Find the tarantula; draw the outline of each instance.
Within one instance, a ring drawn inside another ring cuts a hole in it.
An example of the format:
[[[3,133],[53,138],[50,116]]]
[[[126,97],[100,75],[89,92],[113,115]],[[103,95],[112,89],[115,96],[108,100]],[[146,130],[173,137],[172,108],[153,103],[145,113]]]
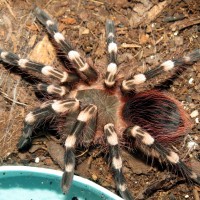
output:
[[[122,170],[122,159],[120,153],[119,138],[130,137],[134,137],[134,145],[146,154],[155,157],[179,170],[184,177],[191,180],[200,185],[200,177],[180,160],[178,155],[163,143],[164,139],[174,140],[187,132],[190,127],[190,121],[185,112],[178,101],[173,98],[169,94],[155,89],[137,93],[135,89],[137,85],[141,84],[165,72],[170,71],[183,65],[190,65],[200,59],[200,49],[195,50],[187,56],[180,58],[166,61],[153,69],[140,74],[137,74],[121,82],[117,81],[118,66],[117,65],[117,47],[115,35],[114,24],[111,20],[106,20],[106,32],[108,56],[108,64],[104,82],[100,84],[97,81],[98,75],[94,68],[87,63],[58,30],[58,25],[49,15],[39,8],[37,6],[34,11],[36,17],[43,26],[45,26],[50,35],[60,47],[65,54],[67,59],[72,63],[72,68],[61,71],[51,66],[39,63],[26,59],[21,58],[15,54],[0,49],[0,59],[4,62],[24,70],[31,71],[42,74],[44,76],[57,80],[60,84],[53,84],[41,83],[37,85],[37,89],[53,96],[60,96],[61,100],[52,100],[44,102],[41,106],[33,110],[25,117],[23,130],[17,146],[19,151],[31,145],[33,131],[40,123],[47,119],[61,116],[66,120],[61,131],[66,134],[65,147],[65,155],[64,160],[65,166],[62,178],[62,189],[64,193],[68,192],[73,178],[75,165],[75,146],[81,144],[87,145],[98,144],[108,145],[116,186],[119,192],[124,199],[129,200],[134,199],[128,190]]]

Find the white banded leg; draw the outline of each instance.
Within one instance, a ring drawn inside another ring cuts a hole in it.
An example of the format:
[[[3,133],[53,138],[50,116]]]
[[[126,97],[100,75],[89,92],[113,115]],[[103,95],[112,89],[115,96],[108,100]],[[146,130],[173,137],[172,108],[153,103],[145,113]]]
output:
[[[97,107],[94,105],[90,104],[82,110],[79,114],[77,118],[77,120],[71,131],[68,135],[65,142],[65,159],[64,157],[65,167],[64,172],[62,178],[62,187],[63,193],[67,193],[69,190],[73,178],[75,165],[75,156],[74,154],[75,146],[77,139],[81,134],[81,133],[86,125],[94,115],[96,116],[97,111]]]
[[[117,45],[115,39],[115,34],[114,25],[113,21],[109,20],[107,20],[106,23],[106,35],[107,39],[108,57],[108,63],[106,75],[105,80],[105,85],[108,87],[113,87],[115,83],[116,79],[117,67],[117,49],[118,51]]]
[[[17,146],[19,150],[30,146],[31,144],[31,138],[33,130],[37,127],[39,123],[43,122],[45,119],[50,118],[51,118],[62,113],[67,113],[72,112],[78,109],[80,104],[78,100],[76,99],[67,99],[67,100],[60,101],[62,100],[56,100],[43,103],[39,108],[37,108],[28,114],[27,115],[24,121],[24,126],[23,130],[22,135],[20,138]]]
[[[118,140],[117,134],[112,123],[111,123],[104,125],[104,131],[109,147],[109,154],[111,158],[112,162],[112,169],[114,173],[115,182],[121,196],[126,200],[133,200],[133,198],[127,188],[125,178],[122,172],[122,159],[120,154],[120,150]]]
[[[35,62],[32,61],[27,59],[23,59],[19,58],[19,56],[11,52],[3,51],[5,50],[0,49],[0,60],[1,60],[6,63],[10,64],[14,66],[18,66],[21,69],[27,70],[40,73],[47,77],[51,77],[57,80],[62,83],[65,82],[75,82],[79,79],[78,78],[76,75],[69,73],[65,71],[62,72],[55,68],[51,66]]]
[[[40,23],[45,26],[49,33],[61,47],[63,51],[67,54],[68,59],[73,63],[74,67],[78,73],[81,77],[83,79],[86,81],[88,80],[86,79],[93,80],[97,78],[97,74],[95,70],[86,62],[84,60],[80,55],[71,45],[65,38],[62,33],[59,32],[57,23],[53,20],[52,20],[50,16],[42,10],[40,8],[36,7],[35,12],[35,14]]]
[[[135,85],[138,85],[143,83],[148,80],[157,76],[165,72],[167,72],[172,70],[175,68],[186,65],[191,65],[199,60],[200,60],[200,49],[197,49],[188,55],[181,58],[170,60],[164,62],[158,66],[151,70],[147,71],[143,74],[137,74],[130,79],[126,80],[123,81],[122,84],[121,88],[123,92],[127,92],[134,91]]]
[[[69,88],[66,86],[62,86],[51,84],[50,84],[41,83],[37,85],[37,89],[40,91],[43,91],[49,94],[58,95],[62,97],[63,96],[68,93],[69,93]]]
[[[151,155],[155,157],[160,159],[168,164],[169,164],[174,167],[181,172],[182,176],[193,181],[199,185],[200,185],[200,177],[194,172],[182,161],[180,159],[177,153],[173,151],[166,148],[156,141],[150,134],[143,130],[139,126],[135,126],[133,127],[129,127],[127,130],[127,132],[131,134],[136,140],[139,148],[146,153],[148,152]]]

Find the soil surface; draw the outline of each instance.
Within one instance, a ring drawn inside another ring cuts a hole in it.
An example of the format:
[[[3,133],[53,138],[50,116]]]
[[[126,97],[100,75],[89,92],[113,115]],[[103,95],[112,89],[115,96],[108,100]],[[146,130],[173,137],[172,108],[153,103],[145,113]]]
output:
[[[181,1],[177,0],[168,0],[164,1],[152,0],[133,1],[129,0],[112,0],[108,1],[98,0],[81,0],[77,1],[69,0],[25,0],[0,0],[0,48],[16,53],[25,58],[29,58],[62,69],[63,65],[62,56],[42,26],[37,21],[33,13],[34,4],[48,12],[59,24],[59,29],[66,37],[96,68],[101,78],[105,74],[107,63],[105,35],[105,23],[106,19],[114,20],[116,27],[117,41],[119,49],[118,57],[119,71],[117,77],[120,81],[129,76],[153,68],[165,60],[181,57],[200,47],[200,1],[194,0]],[[63,169],[63,141],[56,135],[54,130],[49,130],[45,126],[37,130],[37,134],[30,149],[24,152],[18,152],[16,145],[20,136],[23,125],[23,120],[28,112],[38,106],[46,99],[43,95],[39,94],[34,86],[41,78],[34,74],[30,74],[17,70],[13,67],[0,63],[0,165],[23,165],[43,167],[54,169]],[[144,190],[151,187],[151,193],[148,198],[167,200],[192,199],[199,200],[200,188],[189,183],[180,177],[171,175],[167,167],[155,162],[150,161],[133,147],[134,151],[131,153],[122,148],[122,155],[124,165],[123,169],[129,189],[134,196],[139,198]],[[194,125],[188,135],[173,144],[173,149],[180,154],[184,161],[200,174],[200,138],[199,134],[200,126],[198,111],[200,112],[200,61],[178,72],[176,76],[167,82],[162,81],[171,76],[162,75],[136,89],[139,91],[151,88],[155,85],[161,85],[170,93],[183,104]],[[88,148],[78,147],[76,151],[76,174],[90,179],[116,193],[113,176],[108,164],[108,155],[104,154],[103,150],[98,146]],[[189,144],[197,144],[190,148]]]

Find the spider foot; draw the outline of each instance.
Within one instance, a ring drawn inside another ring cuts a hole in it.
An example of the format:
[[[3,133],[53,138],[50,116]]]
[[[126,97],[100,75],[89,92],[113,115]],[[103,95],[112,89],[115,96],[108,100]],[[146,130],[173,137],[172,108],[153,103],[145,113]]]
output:
[[[30,137],[21,136],[18,142],[17,146],[18,150],[28,149],[30,147],[32,143],[32,141]]]
[[[122,160],[119,145],[117,134],[114,127],[114,124],[110,123],[104,126],[104,131],[109,147],[109,151],[112,163],[112,168],[114,175],[116,185],[121,196],[126,200],[132,200],[134,199],[129,191],[127,187],[125,178],[122,171]]]
[[[65,142],[65,153],[64,162],[65,164],[64,173],[63,173],[61,185],[63,193],[65,194],[69,191],[73,178],[74,174],[75,162],[75,157],[74,153],[76,141],[80,138],[82,132],[86,125],[90,120],[92,118],[95,116],[96,116],[97,111],[97,107],[95,105],[91,104],[87,106],[79,113],[76,122],[72,128],[71,132],[69,133],[68,134],[68,135]]]
[[[146,131],[140,127],[138,126],[128,127],[127,131],[129,131],[131,135],[135,138],[139,146],[138,147],[145,153],[149,152],[152,156],[157,158],[169,165],[173,167],[173,169],[177,169],[186,180],[191,181],[199,185],[200,185],[200,177],[190,168],[182,161],[177,153],[172,150],[168,148],[167,148],[157,141]]]
[[[62,181],[61,184],[62,190],[64,194],[68,193],[69,190],[73,179],[74,174],[75,162],[75,156],[73,150],[75,149],[71,148],[67,148],[69,149],[66,149],[64,160],[65,164],[65,170],[62,177]]]

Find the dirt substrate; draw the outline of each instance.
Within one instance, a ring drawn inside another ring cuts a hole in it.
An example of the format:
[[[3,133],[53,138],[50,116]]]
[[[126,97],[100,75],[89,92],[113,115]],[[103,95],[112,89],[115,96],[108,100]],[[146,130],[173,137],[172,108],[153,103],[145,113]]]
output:
[[[60,51],[55,49],[54,45],[44,29],[37,21],[32,13],[34,4],[49,12],[59,24],[59,29],[83,55],[86,55],[88,60],[93,63],[98,72],[100,77],[104,77],[107,63],[105,36],[105,19],[111,19],[115,21],[119,51],[118,55],[119,71],[117,77],[119,82],[132,74],[154,68],[158,64],[166,60],[180,57],[200,47],[200,1],[194,0],[181,1],[177,0],[166,1],[150,0],[135,1],[121,0],[102,1],[90,0],[69,1],[59,0],[22,1],[0,0],[0,48],[16,53],[23,57],[28,57],[34,60],[61,68],[63,64]],[[23,120],[28,112],[43,102],[45,97],[38,93],[33,85],[42,79],[34,74],[27,74],[17,70],[13,67],[0,63],[0,165],[21,165],[36,166],[57,169],[63,169],[63,141],[55,135],[55,132],[41,127],[37,132],[37,136],[33,141],[32,147],[27,152],[18,152],[16,145],[21,133],[23,125]],[[151,188],[152,195],[148,199],[165,200],[192,199],[199,200],[199,187],[189,184],[184,179],[171,176],[167,167],[156,162],[152,164],[151,158],[147,158],[135,149],[132,154],[124,150],[122,154],[124,165],[123,169],[130,192],[139,198],[141,193],[147,188]],[[166,89],[181,102],[191,118],[194,125],[188,136],[173,144],[173,148],[176,152],[181,154],[181,158],[200,174],[200,153],[199,149],[200,139],[199,133],[200,129],[199,117],[197,113],[200,109],[200,61],[179,73],[169,85]],[[76,174],[92,180],[114,192],[116,192],[112,173],[107,163],[108,157],[98,145],[94,147],[85,148],[78,147],[76,151]],[[162,75],[136,89],[139,91],[151,88],[155,85],[167,86],[161,81],[171,76]],[[192,141],[196,143],[195,149],[189,149],[187,144]]]

